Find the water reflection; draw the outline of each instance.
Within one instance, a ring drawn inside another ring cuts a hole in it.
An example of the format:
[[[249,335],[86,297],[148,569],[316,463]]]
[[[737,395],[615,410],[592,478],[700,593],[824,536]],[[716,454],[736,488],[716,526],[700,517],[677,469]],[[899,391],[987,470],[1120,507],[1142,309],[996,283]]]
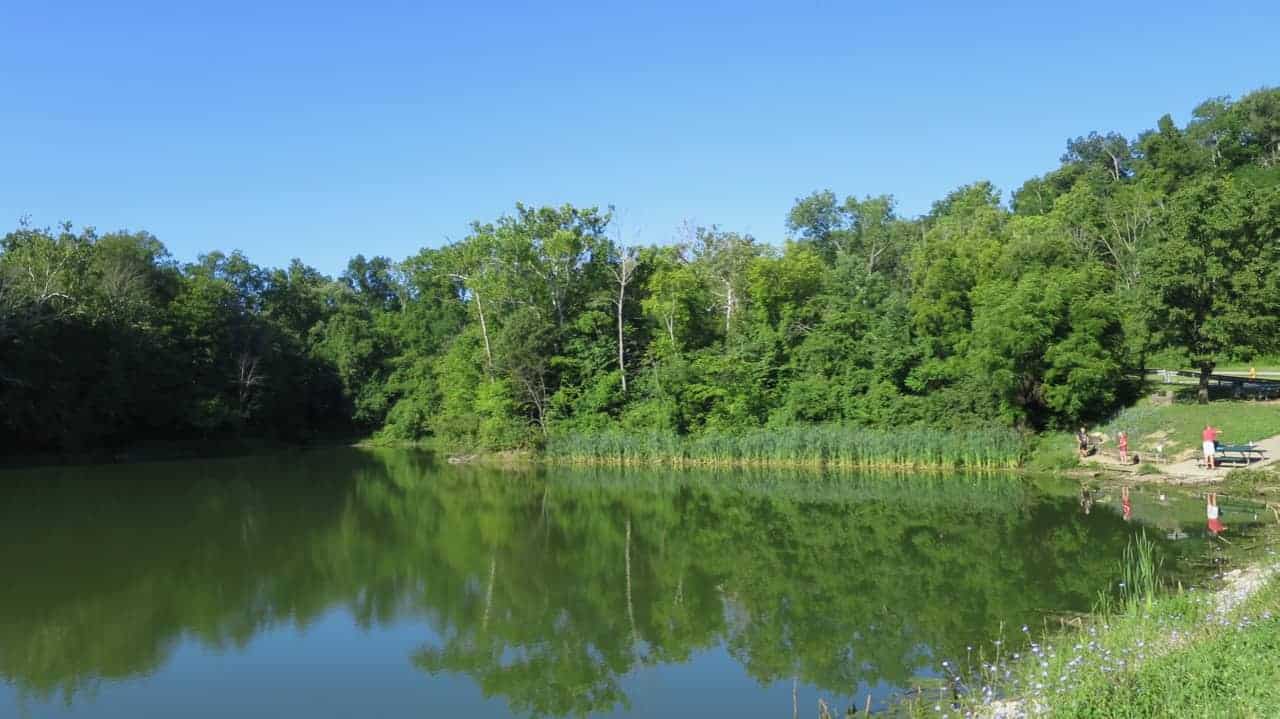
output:
[[[435,466],[422,453],[329,451],[268,458],[7,473],[0,513],[0,573],[8,582],[0,601],[0,675],[33,698],[93,702],[81,691],[105,679],[143,681],[185,643],[236,651],[273,626],[306,626],[340,606],[364,628],[414,620],[430,627],[419,649],[402,659],[428,674],[472,682],[487,696],[502,697],[513,713],[555,716],[601,712],[628,705],[625,676],[644,666],[682,666],[700,653],[722,646],[761,685],[794,678],[838,696],[860,695],[868,686],[903,687],[1006,626],[1035,621],[1047,610],[1085,610],[1116,575],[1116,561],[1133,530],[1119,513],[1096,509],[1071,487],[1051,492],[998,478],[921,477],[831,481],[791,477],[710,477],[578,472],[545,477]],[[1194,541],[1165,544],[1170,558],[1194,548]],[[1146,522],[1144,500],[1135,495],[1133,525]]]

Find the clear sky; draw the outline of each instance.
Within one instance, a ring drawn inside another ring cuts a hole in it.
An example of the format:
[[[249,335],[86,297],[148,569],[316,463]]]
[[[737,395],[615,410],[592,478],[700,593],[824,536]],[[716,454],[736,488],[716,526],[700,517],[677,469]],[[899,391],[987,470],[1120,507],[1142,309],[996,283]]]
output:
[[[826,187],[842,195],[893,193],[903,214],[917,215],[952,188],[986,178],[1006,191],[1055,165],[1067,137],[1098,130],[1135,134],[1169,111],[1182,123],[1199,100],[1280,83],[1280,2],[1016,3],[973,9],[967,3],[743,2],[389,2],[9,0],[0,6],[0,230],[27,214],[40,226],[66,219],[105,230],[148,229],[184,262],[209,249],[242,249],[260,264],[279,265],[296,256],[333,274],[356,252],[400,257],[465,236],[471,219],[492,220],[517,202],[617,206],[626,241],[665,242],[684,219],[782,241],[786,213],[795,198]]]

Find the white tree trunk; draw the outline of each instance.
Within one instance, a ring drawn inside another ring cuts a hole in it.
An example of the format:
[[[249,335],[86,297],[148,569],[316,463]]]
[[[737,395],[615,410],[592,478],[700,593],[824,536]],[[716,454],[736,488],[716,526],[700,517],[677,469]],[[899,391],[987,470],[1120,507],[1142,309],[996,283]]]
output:
[[[486,321],[480,295],[478,291],[473,290],[476,301],[480,324],[482,329],[482,335],[486,358],[486,367],[487,371],[492,372],[493,364],[491,348]]]

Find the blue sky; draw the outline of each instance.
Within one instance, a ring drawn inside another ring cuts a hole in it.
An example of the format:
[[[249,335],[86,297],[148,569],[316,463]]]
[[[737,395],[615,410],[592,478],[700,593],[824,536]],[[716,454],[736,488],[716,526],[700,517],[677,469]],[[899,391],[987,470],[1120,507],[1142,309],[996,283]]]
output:
[[[1169,111],[1182,123],[1198,101],[1280,83],[1278,3],[1008,3],[973,10],[962,3],[859,3],[816,0],[771,3],[211,2],[13,1],[0,6],[0,228],[11,228],[23,214],[44,226],[66,219],[100,229],[148,229],[184,262],[209,249],[242,249],[260,264],[279,265],[296,256],[332,274],[353,254],[403,256],[465,236],[469,222],[509,213],[515,202],[617,206],[625,241],[667,242],[682,219],[748,232],[773,243],[784,239],[784,217],[795,198],[826,187],[841,195],[893,193],[905,215],[916,214],[959,184],[987,178],[1006,191],[1054,166],[1067,138],[1096,129],[1135,134]]]

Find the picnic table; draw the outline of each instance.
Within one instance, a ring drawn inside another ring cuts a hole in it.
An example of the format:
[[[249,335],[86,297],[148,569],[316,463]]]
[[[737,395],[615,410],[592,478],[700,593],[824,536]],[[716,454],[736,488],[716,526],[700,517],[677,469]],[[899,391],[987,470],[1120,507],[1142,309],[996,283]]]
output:
[[[1241,463],[1247,465],[1255,461],[1266,459],[1265,450],[1251,442],[1246,444],[1218,444],[1216,448],[1216,456],[1219,461],[1223,460]]]

